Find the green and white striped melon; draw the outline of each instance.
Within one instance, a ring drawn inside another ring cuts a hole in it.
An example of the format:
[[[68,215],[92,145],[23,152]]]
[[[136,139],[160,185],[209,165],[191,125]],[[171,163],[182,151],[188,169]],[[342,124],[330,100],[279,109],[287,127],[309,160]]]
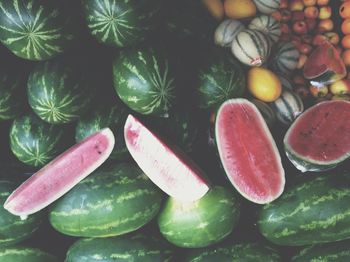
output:
[[[131,109],[141,114],[148,115],[154,115],[166,117],[169,117],[169,112],[173,105],[175,96],[175,82],[174,75],[170,68],[168,60],[162,56],[159,52],[151,48],[145,49],[135,49],[123,50],[118,57],[116,57],[113,63],[113,67],[114,87],[120,99]]]
[[[232,42],[236,36],[239,32],[245,29],[245,27],[239,20],[227,19],[223,21],[222,21],[216,29],[214,35],[214,40],[215,44],[224,47],[230,47]]]
[[[30,216],[25,220],[21,220],[20,217],[13,215],[4,209],[3,205],[8,197],[16,187],[14,183],[9,181],[1,180],[0,183],[0,238],[0,247],[12,245],[20,242],[32,236],[34,232],[38,229],[41,224],[42,220],[40,214],[35,214]],[[0,261],[4,261],[0,257]]]
[[[276,76],[279,78],[279,79],[281,83],[283,91],[284,90],[288,90],[292,91],[294,89],[291,81],[286,75],[282,75],[280,74]]]
[[[162,262],[173,261],[174,252],[168,243],[163,240],[147,235],[142,234],[130,234],[123,236],[104,238],[85,238],[77,240],[69,249],[66,256],[65,262],[98,262],[102,261],[106,262],[121,261],[146,262]]]
[[[217,54],[217,56],[211,59],[199,69],[197,86],[196,90],[196,94],[198,97],[198,107],[204,109],[215,109],[221,105],[222,103],[231,98],[241,97],[244,92],[246,84],[244,71],[239,64],[225,55],[221,55]]]
[[[264,14],[270,14],[277,10],[279,8],[281,0],[253,0],[259,12],[263,13]]]
[[[99,42],[114,46],[123,47],[136,44],[142,41],[156,28],[160,12],[161,2],[160,0],[106,0],[102,1],[90,0],[82,0],[82,4],[84,9],[84,13],[87,25],[91,33]]]
[[[162,196],[158,189],[138,167],[132,164],[118,164],[98,169],[92,174],[78,184],[70,191],[56,202],[51,209],[49,213],[49,219],[52,226],[58,231],[67,235],[82,237],[107,237],[125,234],[136,230],[148,223],[158,212],[161,204]]]
[[[274,17],[267,15],[261,15],[257,17],[256,17],[252,20],[248,26],[249,29],[256,30],[260,30],[266,34],[272,41],[274,43],[278,42],[279,39],[281,34],[281,29],[280,24]]]
[[[49,123],[58,124],[68,123],[78,119],[83,114],[87,111],[90,102],[92,97],[91,94],[90,85],[84,75],[68,63],[61,60],[57,60],[55,61],[48,61],[37,65],[33,70],[29,76],[27,86],[28,100],[31,107],[36,114],[43,120]]]
[[[23,80],[19,74],[15,72],[6,72],[2,70],[0,72],[0,120],[7,120],[12,119],[20,115],[24,110],[25,96],[22,94],[26,92],[25,91]]]
[[[274,110],[270,107],[270,105],[260,100],[256,99],[251,99],[250,101],[255,105],[260,112],[268,126],[271,127],[273,126],[276,121],[276,114]]]
[[[0,248],[0,261],[3,262],[59,262],[59,259],[48,253],[36,248],[17,246],[9,246],[11,247]]]
[[[22,162],[35,167],[39,167],[43,166],[64,150],[66,133],[62,127],[52,125],[45,122],[38,118],[35,114],[31,113],[15,119],[12,124],[10,130],[10,145],[12,153]]]
[[[59,1],[35,0],[10,0],[0,2],[0,41],[16,55],[22,58],[32,60],[44,60],[49,59],[65,51],[75,37],[73,31],[74,26],[69,15],[63,13]]]
[[[92,110],[89,111],[78,120],[75,131],[75,139],[77,143],[96,132],[104,128],[109,127],[114,134],[115,138],[115,145],[111,154],[110,158],[118,160],[122,160],[126,159],[130,155],[126,147],[123,134],[123,128],[125,121],[127,117],[128,111],[125,106],[121,104],[121,102],[117,101],[113,104],[108,103],[103,105],[102,104],[97,106]]]
[[[166,202],[158,218],[158,223],[160,231],[169,242],[179,247],[194,248],[205,247],[218,242],[230,234],[237,224],[240,213],[238,200],[234,193],[220,186],[214,187],[199,200],[191,202],[182,202],[170,197]]]
[[[272,54],[270,62],[271,69],[276,72],[282,74],[287,75],[291,72],[297,68],[299,57],[300,54],[298,50],[292,43],[288,42],[279,42],[275,48],[274,47],[275,52]]]
[[[289,125],[304,111],[304,107],[303,102],[298,94],[291,90],[285,89],[284,91],[283,89],[281,96],[276,100],[272,103],[272,107],[273,107],[276,113],[277,118],[282,124]]]
[[[269,37],[264,33],[259,30],[246,29],[239,32],[235,38],[232,43],[231,50],[237,59],[244,64],[250,66],[260,66],[266,62],[270,54],[271,47]]]

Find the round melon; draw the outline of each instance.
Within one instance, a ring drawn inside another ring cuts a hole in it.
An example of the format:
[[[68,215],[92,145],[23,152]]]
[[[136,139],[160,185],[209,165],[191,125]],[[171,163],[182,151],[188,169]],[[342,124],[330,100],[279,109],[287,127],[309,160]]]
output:
[[[40,167],[46,164],[61,152],[63,151],[66,141],[67,134],[62,127],[52,125],[45,122],[38,118],[35,114],[31,113],[15,119],[12,124],[10,130],[10,145],[12,153],[23,163],[36,167]]]
[[[271,57],[270,63],[271,67],[272,70],[283,75],[288,75],[294,70],[297,68],[299,57],[300,54],[298,50],[292,43],[288,42],[281,42],[277,44],[277,46],[273,49],[275,50]]]
[[[158,23],[161,6],[161,0],[132,0],[128,1],[120,0],[107,0],[103,1],[87,0],[82,0],[82,4],[84,9],[84,14],[86,22],[91,34],[100,42],[109,45],[123,47],[133,45],[143,41],[148,35],[156,29]]]
[[[215,186],[209,192],[200,199],[192,202],[182,202],[170,197],[166,202],[158,218],[158,223],[160,231],[169,242],[179,247],[194,248],[205,247],[218,242],[230,234],[237,224],[240,214],[238,201],[234,193],[220,186]]]
[[[28,78],[27,89],[29,103],[34,112],[43,120],[49,123],[56,124],[62,124],[71,122],[76,120],[87,111],[91,98],[91,89],[86,77],[75,67],[61,60],[54,61],[49,61],[37,65],[33,70]]]
[[[1,1],[0,8],[0,41],[14,54],[22,58],[32,60],[44,60],[49,59],[62,53],[67,49],[75,37],[71,17],[63,11],[59,1],[31,0],[12,0],[8,1]]]
[[[175,95],[175,80],[174,75],[170,68],[168,60],[158,52],[151,48],[145,49],[135,49],[123,50],[118,57],[115,58],[113,64],[113,70],[114,86],[118,96],[129,108],[141,114],[148,115],[155,115],[165,117],[169,117],[169,111],[173,106]]]
[[[83,180],[53,205],[49,213],[49,219],[52,226],[61,233],[68,235],[80,237],[107,237],[121,235],[137,230],[149,222],[159,211],[162,199],[162,195],[156,187],[138,167],[132,164],[116,164],[100,168]]]
[[[232,42],[238,33],[244,29],[245,29],[245,27],[239,20],[227,19],[223,21],[222,21],[216,29],[215,31],[214,38],[215,44],[216,44],[223,47],[230,47]]]
[[[0,183],[0,202],[1,206],[0,211],[0,247],[11,245],[18,243],[32,236],[34,232],[38,229],[42,222],[41,215],[37,213],[37,214],[29,216],[27,220],[21,220],[20,217],[13,215],[3,208],[3,205],[8,196],[15,190],[16,186],[13,182],[1,180]]]
[[[6,262],[56,262],[60,261],[59,259],[48,253],[36,248],[17,246],[9,246],[11,247],[0,248],[0,255],[1,261]]]
[[[258,11],[264,14],[270,14],[277,10],[279,8],[281,1],[282,0],[253,0],[255,4]]]
[[[281,34],[281,29],[280,24],[274,17],[267,15],[260,15],[262,16],[255,17],[250,23],[248,27],[250,29],[256,30],[260,30],[266,34],[270,39],[271,37],[272,42],[275,43],[278,41]]]

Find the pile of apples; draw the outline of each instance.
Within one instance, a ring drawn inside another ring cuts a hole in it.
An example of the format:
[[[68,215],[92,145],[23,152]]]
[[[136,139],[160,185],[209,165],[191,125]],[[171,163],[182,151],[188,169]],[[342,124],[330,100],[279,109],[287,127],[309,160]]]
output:
[[[341,17],[343,20],[341,26],[341,31],[343,34],[342,40],[341,42],[342,46],[344,49],[342,53],[342,58],[344,62],[347,67],[350,67],[350,0],[348,0],[343,2],[339,9],[339,13]],[[350,76],[348,72],[348,74],[348,79]]]

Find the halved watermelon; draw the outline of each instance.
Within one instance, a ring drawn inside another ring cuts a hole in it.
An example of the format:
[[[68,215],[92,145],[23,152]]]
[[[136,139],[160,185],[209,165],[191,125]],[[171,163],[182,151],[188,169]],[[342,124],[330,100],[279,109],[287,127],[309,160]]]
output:
[[[285,180],[284,170],[281,161],[279,153],[274,140],[261,114],[254,104],[245,99],[231,99],[222,104],[217,113],[215,125],[215,135],[219,154],[222,164],[229,179],[233,185],[244,197],[253,202],[260,204],[265,204],[271,202],[281,195],[284,188]]]
[[[3,207],[15,215],[21,216],[22,219],[26,219],[28,215],[32,214],[44,208],[56,200],[67,192],[79,182],[101,165],[109,156],[113,149],[115,141],[112,131],[108,128],[106,128],[90,136],[81,142],[72,147],[57,157],[20,185],[7,199]]]
[[[310,108],[306,111],[291,125],[284,138],[284,144],[286,153],[291,162],[302,172],[311,171],[321,171],[333,168],[350,156],[350,126],[349,122],[350,116],[350,101],[334,100],[320,103]]]
[[[178,200],[185,201],[194,201],[199,199],[205,195],[209,189],[208,180],[207,182],[203,171],[182,152],[179,150],[169,146],[147,128],[137,119],[129,114],[124,127],[124,134],[126,145],[131,155],[139,166],[150,179],[161,189],[166,193]]]

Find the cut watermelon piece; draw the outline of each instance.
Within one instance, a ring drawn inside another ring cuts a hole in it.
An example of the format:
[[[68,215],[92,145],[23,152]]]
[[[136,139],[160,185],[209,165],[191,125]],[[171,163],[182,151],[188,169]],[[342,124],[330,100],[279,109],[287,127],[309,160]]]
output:
[[[262,116],[254,104],[245,99],[231,99],[222,104],[217,114],[215,125],[215,131],[216,141],[220,158],[225,171],[229,179],[235,188],[246,198],[254,203],[263,204],[271,202],[280,196],[283,191],[285,182],[285,176],[279,153],[274,140]]]
[[[321,171],[331,169],[346,159],[350,156],[350,126],[349,122],[350,116],[350,101],[334,100],[320,103],[310,108],[306,111],[291,125],[284,138],[284,144],[286,153],[291,162],[302,172],[311,171]]]
[[[83,179],[87,176],[103,163],[109,156],[114,146],[115,140],[112,131],[108,128],[106,128],[90,136],[81,142],[75,145],[57,157],[33,175],[17,188],[7,199],[3,207],[11,213],[20,216],[23,220],[29,215],[41,210],[56,200],[67,192]]]
[[[124,136],[127,147],[131,155],[142,170],[159,188],[169,195],[180,201],[194,201],[199,199],[205,195],[209,189],[208,181],[202,170],[181,151],[169,146],[147,128],[137,119],[129,114],[124,127]]]
[[[339,53],[335,47],[327,41],[325,41],[314,50],[308,58],[305,64],[303,69],[303,73],[306,79],[310,80],[311,85],[316,86],[324,86],[332,83],[345,77],[346,75],[346,68],[344,63]]]

